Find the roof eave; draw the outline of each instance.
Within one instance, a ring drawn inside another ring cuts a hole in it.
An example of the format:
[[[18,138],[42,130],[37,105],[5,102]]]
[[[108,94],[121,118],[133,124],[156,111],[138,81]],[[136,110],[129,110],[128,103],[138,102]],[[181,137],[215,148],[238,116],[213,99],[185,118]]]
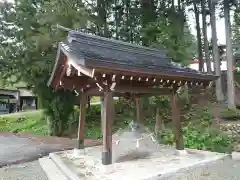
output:
[[[58,44],[58,48],[56,57],[54,66],[50,77],[47,83],[47,86],[50,86],[48,87],[52,86],[52,83],[56,74],[55,74],[57,70],[59,63],[61,52],[60,44]]]
[[[151,72],[147,72],[140,68],[139,69],[133,68],[128,68],[130,69],[120,67],[116,64],[111,64],[111,66],[108,64],[99,64],[94,61],[88,60],[87,59],[86,64],[87,67],[95,69],[96,71],[101,70],[105,71],[104,70],[108,71],[110,70],[114,71],[119,71],[122,73],[126,72],[127,73],[131,73],[135,74],[137,73],[148,76],[168,76],[175,77],[171,74],[173,73],[163,73],[161,72],[157,73]],[[202,81],[213,81],[219,78],[217,77],[219,76],[211,75],[212,74],[189,73],[189,75],[182,73],[177,73],[179,74],[175,76],[178,77],[180,76],[178,75],[182,75],[181,79],[182,78],[191,79],[193,80],[194,79]]]

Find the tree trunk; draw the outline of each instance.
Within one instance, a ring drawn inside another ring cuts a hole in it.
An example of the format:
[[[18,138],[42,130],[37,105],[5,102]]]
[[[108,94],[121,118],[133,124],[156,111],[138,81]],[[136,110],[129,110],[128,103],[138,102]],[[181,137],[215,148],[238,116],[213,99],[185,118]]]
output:
[[[220,61],[218,45],[217,40],[216,22],[215,8],[215,4],[210,0],[209,1],[210,17],[212,37],[212,41],[213,57],[214,65],[215,75],[219,77],[216,81],[215,83],[216,85],[216,93],[217,101],[219,102],[224,101],[224,97],[223,93],[221,77],[220,65]]]
[[[230,16],[229,8],[229,1],[225,0],[224,3],[224,14],[225,22],[226,40],[226,50],[227,68],[227,92],[228,108],[231,109],[236,109],[235,100],[234,82],[233,71],[233,55],[232,40]]]
[[[196,2],[196,0],[194,0],[193,3],[194,7],[194,11],[196,22],[197,39],[198,51],[199,68],[199,71],[203,71],[203,58],[202,45],[201,34],[200,23],[199,12]]]
[[[209,46],[207,34],[207,24],[206,20],[207,22],[206,17],[207,17],[206,10],[206,0],[201,0],[202,12],[202,20],[203,30],[204,46],[204,55],[206,63],[207,68],[207,72],[210,73],[212,73],[211,64],[211,62],[209,56]]]
[[[54,134],[54,127],[50,116],[46,116],[47,125],[48,129],[48,136],[54,136],[55,132]]]
[[[157,17],[156,10],[155,1],[153,0],[141,0],[141,12],[142,10],[141,19],[141,24],[143,28],[146,28],[147,26],[150,22],[154,22],[155,21]],[[146,46],[150,45],[149,44],[149,39],[146,37],[142,37],[142,44]]]

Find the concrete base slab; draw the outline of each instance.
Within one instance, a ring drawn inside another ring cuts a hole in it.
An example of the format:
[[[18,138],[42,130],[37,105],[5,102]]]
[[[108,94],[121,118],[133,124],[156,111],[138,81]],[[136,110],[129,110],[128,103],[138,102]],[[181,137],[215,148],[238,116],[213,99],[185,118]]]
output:
[[[81,157],[85,155],[85,149],[74,149],[73,152],[73,156],[76,158]]]
[[[185,150],[176,150],[177,155],[181,155],[179,156],[183,155],[187,155],[189,153]]]
[[[130,159],[132,160],[112,164],[107,166],[102,165],[101,158],[101,146],[96,147],[86,148],[85,151],[85,156],[73,157],[74,150],[64,151],[50,154],[50,158],[57,164],[64,174],[66,174],[69,179],[74,180],[78,180],[82,179],[89,180],[132,180],[160,180],[161,178],[169,176],[178,171],[181,170],[192,168],[207,164],[223,158],[230,155],[224,154],[190,149],[186,149],[186,152],[180,151],[183,153],[176,152],[175,148],[166,146],[160,145],[159,151],[150,154],[146,157],[139,159]]]
[[[39,158],[39,163],[42,168],[45,172],[49,180],[70,180],[67,177],[57,166],[49,157]]]
[[[240,152],[232,152],[232,159],[235,160],[240,161]]]

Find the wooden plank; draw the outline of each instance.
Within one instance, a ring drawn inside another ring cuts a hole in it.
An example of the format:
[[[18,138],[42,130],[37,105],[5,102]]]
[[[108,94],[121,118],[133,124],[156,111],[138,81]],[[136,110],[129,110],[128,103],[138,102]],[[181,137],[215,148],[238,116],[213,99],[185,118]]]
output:
[[[112,114],[113,105],[112,107],[113,99],[113,94],[109,89],[105,88],[104,97],[104,101],[103,120],[103,142],[102,159],[102,163],[103,165],[107,165],[112,164],[112,124],[113,116],[112,118],[113,112]]]
[[[65,65],[66,65],[67,60],[66,56],[62,56],[59,61],[57,65],[56,63],[56,69],[54,73],[54,76],[53,76],[51,84],[53,88],[57,88],[59,87],[59,83],[61,79],[64,74],[66,69]]]
[[[78,149],[84,149],[84,133],[85,125],[86,109],[86,104],[87,98],[86,94],[82,93],[81,92],[80,105],[79,122],[78,131],[77,148]]]
[[[182,132],[180,117],[180,108],[179,110],[177,99],[178,99],[177,95],[176,90],[173,90],[172,93],[172,104],[171,102],[172,110],[172,118],[174,131],[176,144],[176,149],[179,150],[183,150],[184,148],[184,142]]]

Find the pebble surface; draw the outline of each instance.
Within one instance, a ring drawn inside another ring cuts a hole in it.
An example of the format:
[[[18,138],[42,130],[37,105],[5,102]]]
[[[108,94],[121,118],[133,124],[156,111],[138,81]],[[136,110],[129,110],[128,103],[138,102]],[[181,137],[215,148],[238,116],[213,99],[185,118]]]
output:
[[[47,176],[46,175],[41,168],[38,161],[34,161],[32,162],[21,164],[4,167],[0,169],[0,180],[48,180]]]
[[[220,160],[208,165],[195,168],[190,170],[186,170],[180,171],[169,177],[161,178],[158,180],[240,180],[240,161],[234,161],[229,158],[229,159]],[[0,169],[0,180],[48,180],[45,174],[41,168],[37,160],[32,162],[26,163],[18,165],[14,165],[6,167]]]

